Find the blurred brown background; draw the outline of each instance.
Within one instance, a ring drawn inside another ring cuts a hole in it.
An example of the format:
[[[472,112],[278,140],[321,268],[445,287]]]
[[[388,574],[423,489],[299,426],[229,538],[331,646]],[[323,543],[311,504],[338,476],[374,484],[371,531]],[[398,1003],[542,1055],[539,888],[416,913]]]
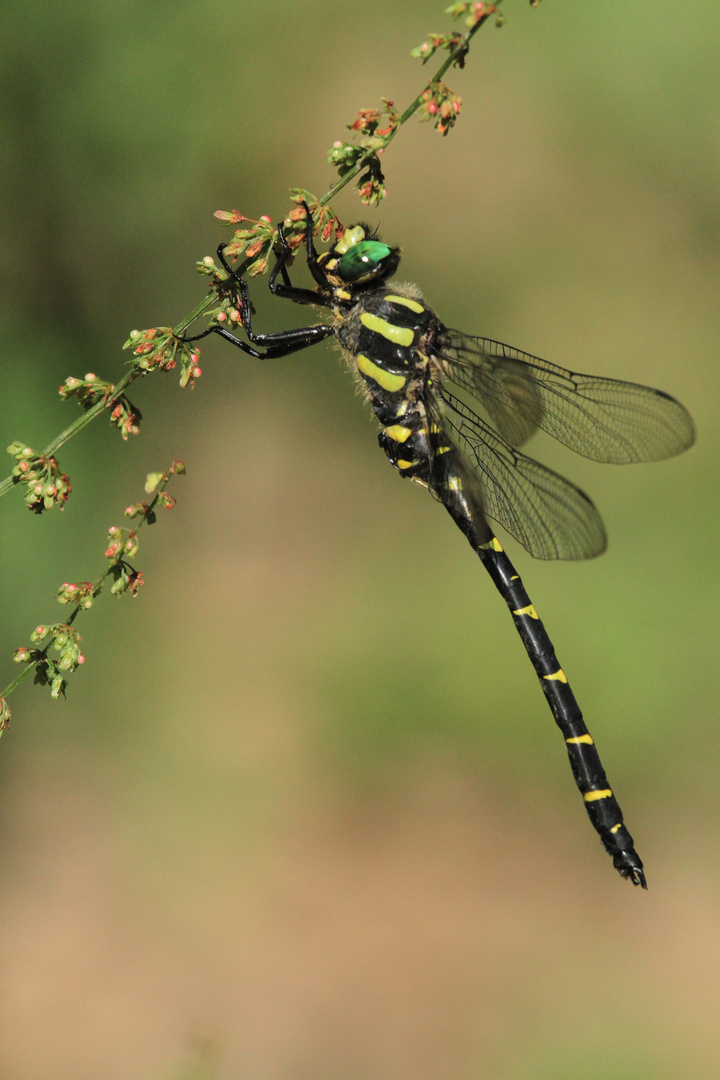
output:
[[[10,655],[37,623],[63,617],[52,596],[59,583],[97,576],[108,529],[141,494],[145,473],[184,458],[189,475],[172,486],[179,506],[143,535],[138,563],[148,581],[140,600],[103,598],[79,624],[87,659],[62,703],[26,683],[12,696],[13,724],[0,742],[0,1077],[4,1080],[189,1080],[437,1080],[666,1080],[720,1075],[720,919],[717,530],[720,16],[717,5],[506,3],[506,29],[483,28],[465,70],[447,77],[466,102],[457,129],[443,140],[428,126],[408,124],[385,156],[389,199],[369,214],[348,188],[334,206],[345,222],[367,217],[405,251],[404,269],[448,324],[510,342],[572,368],[656,385],[679,397],[696,417],[698,446],[673,462],[628,468],[594,466],[538,437],[530,450],[588,489],[604,513],[612,546],[591,564],[541,565],[508,543],[585,712],[649,873],[647,895],[620,881],[587,822],[556,730],[503,603],[450,518],[419,489],[399,481],[377,446],[374,425],[330,345],[274,363],[256,362],[218,341],[203,343],[203,375],[193,393],[178,389],[177,374],[151,377],[131,395],[146,415],[141,436],[127,445],[101,420],[60,455],[75,487],[66,511],[33,517],[15,492],[2,502],[2,684],[17,674]],[[403,109],[428,76],[407,54],[431,30],[450,28],[439,1],[394,2],[27,2],[5,5],[2,50],[1,441],[42,446],[77,414],[55,391],[67,374],[120,378],[125,357],[118,348],[132,328],[177,322],[205,293],[192,266],[228,235],[211,215],[218,208],[281,219],[293,184],[321,193],[333,179],[324,155],[359,109],[389,96]],[[261,281],[253,289],[261,331],[303,324],[308,312],[267,298]]]

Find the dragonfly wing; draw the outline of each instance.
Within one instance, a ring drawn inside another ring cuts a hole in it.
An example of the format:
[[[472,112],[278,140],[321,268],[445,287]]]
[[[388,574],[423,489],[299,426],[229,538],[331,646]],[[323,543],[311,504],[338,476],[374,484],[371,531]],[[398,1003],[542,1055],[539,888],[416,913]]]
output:
[[[465,463],[482,492],[482,508],[485,515],[501,525],[537,559],[584,559],[600,554],[606,547],[606,532],[596,507],[583,491],[558,474],[521,453],[485,424],[461,401],[444,389],[440,401],[443,427],[460,460]]]
[[[445,342],[441,341],[437,357],[445,375],[456,384],[478,397],[502,437],[513,446],[521,446],[539,427],[581,455],[601,462],[624,463],[661,460],[678,454],[694,443],[695,429],[688,411],[672,397],[659,390],[623,381],[575,373],[499,342],[447,330]]]

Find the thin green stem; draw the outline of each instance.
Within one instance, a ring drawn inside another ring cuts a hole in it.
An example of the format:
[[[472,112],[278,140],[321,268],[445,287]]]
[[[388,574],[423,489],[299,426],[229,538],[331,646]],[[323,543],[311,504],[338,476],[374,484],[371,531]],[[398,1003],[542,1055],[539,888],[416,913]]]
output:
[[[467,53],[471,39],[480,28],[496,12],[493,10],[483,17],[465,33],[459,43],[446,59],[429,82],[429,85],[437,83],[451,66]],[[319,198],[318,205],[325,206],[353,179],[365,168],[369,160],[378,152],[378,147],[370,148],[347,173],[328,189],[326,193]],[[394,138],[399,130],[415,113],[423,104],[425,87],[404,111],[394,129],[382,142],[381,149],[385,149]]]
[[[199,303],[193,311],[183,318],[172,331],[176,337],[181,337],[187,328],[208,309],[218,302],[214,293],[210,293],[204,300]]]
[[[130,385],[145,372],[134,369],[125,374],[107,399],[99,402],[86,411],[51,441],[42,452],[42,456],[49,457],[56,453],[62,446],[73,438],[86,426],[105,410],[113,405]],[[18,478],[11,474],[0,482],[0,497],[17,484]]]
[[[127,372],[116,385],[111,395],[105,400],[99,402],[85,412],[52,440],[42,452],[43,457],[49,457],[53,455],[103,412],[115,403],[133,382],[148,372],[134,368]],[[181,336],[186,328],[216,302],[216,298],[212,294],[207,297],[172,330],[176,336]],[[18,478],[11,474],[0,482],[0,498],[17,484]]]
[[[4,699],[8,697],[20,683],[46,659],[51,642],[45,648],[38,652],[36,659],[26,665],[16,678],[4,689],[0,691],[0,698]],[[155,496],[148,506],[134,531],[139,532],[140,528],[147,523],[152,514],[174,471],[170,470],[165,474],[155,490]],[[112,573],[113,567],[124,561],[122,553],[114,559],[93,584],[90,594],[94,599],[102,590],[102,582]],[[77,603],[66,620],[67,626],[72,625],[80,612],[87,610],[83,603]]]
[[[31,674],[35,670],[36,664],[34,663],[25,666],[19,674],[4,690],[0,691],[0,698],[7,698],[21,682]]]
[[[145,372],[134,369],[127,372],[116,386],[108,398],[94,405],[56,437],[51,442],[42,452],[44,456],[49,457],[55,453],[81,430],[105,410],[111,407],[122,395],[129,386]]]

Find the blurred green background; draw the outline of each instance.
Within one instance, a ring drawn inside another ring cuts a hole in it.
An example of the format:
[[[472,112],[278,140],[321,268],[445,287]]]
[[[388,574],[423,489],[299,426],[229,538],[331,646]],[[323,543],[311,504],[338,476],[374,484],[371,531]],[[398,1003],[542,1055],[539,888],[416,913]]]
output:
[[[141,494],[145,474],[182,457],[189,475],[172,486],[179,506],[143,535],[138,563],[148,581],[140,600],[103,598],[79,626],[87,659],[62,703],[26,683],[12,696],[13,722],[0,743],[1,800],[0,1075],[5,1080],[211,1077],[250,1080],[572,1080],[712,1077],[720,1074],[720,925],[717,514],[720,15],[717,5],[506,3],[507,27],[480,30],[466,69],[447,78],[465,102],[458,128],[445,140],[426,125],[408,124],[385,156],[389,199],[369,214],[348,188],[334,206],[345,222],[368,218],[405,251],[402,277],[417,281],[447,324],[507,341],[574,369],[656,385],[679,397],[693,412],[700,437],[691,453],[667,463],[623,469],[593,465],[538,437],[530,450],[592,492],[611,534],[608,554],[588,564],[539,564],[507,543],[574,686],[648,870],[647,895],[622,884],[588,824],[552,720],[502,601],[451,520],[416,486],[401,483],[377,447],[374,424],[330,344],[275,363],[254,361],[218,341],[203,343],[203,375],[193,393],[179,390],[176,374],[151,377],[130,395],[146,415],[141,436],[127,444],[101,420],[60,455],[75,487],[67,509],[35,518],[14,492],[2,502],[2,684],[17,674],[10,655],[37,623],[63,617],[52,597],[59,583],[96,577],[108,529]],[[217,208],[282,218],[290,185],[321,193],[333,180],[324,155],[359,110],[388,96],[404,109],[428,75],[407,54],[429,32],[450,27],[440,1],[256,3],[222,1],[26,3],[4,5],[2,45],[1,446],[20,438],[39,448],[77,415],[55,392],[67,374],[120,378],[130,329],[176,322],[205,295],[193,265],[228,235],[211,215]],[[252,288],[261,331],[303,324],[308,312],[268,298],[260,281]]]

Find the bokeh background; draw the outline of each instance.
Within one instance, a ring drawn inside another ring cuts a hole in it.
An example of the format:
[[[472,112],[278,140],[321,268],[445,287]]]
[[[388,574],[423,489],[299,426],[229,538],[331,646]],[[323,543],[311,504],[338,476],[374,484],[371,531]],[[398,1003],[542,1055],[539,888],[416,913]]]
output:
[[[179,390],[176,374],[149,378],[131,395],[145,415],[141,436],[127,444],[102,419],[61,452],[75,489],[65,511],[34,517],[15,491],[2,502],[2,685],[17,674],[10,655],[37,623],[63,617],[52,597],[60,582],[93,578],[102,570],[106,531],[141,494],[145,473],[184,458],[189,475],[172,486],[179,505],[141,538],[142,597],[102,598],[79,624],[87,660],[62,703],[26,682],[12,697],[13,723],[0,742],[0,1076],[5,1080],[189,1080],[437,1080],[662,1080],[720,1076],[720,914],[718,670],[718,392],[720,209],[720,12],[716,4],[506,2],[507,27],[481,29],[465,70],[447,77],[466,104],[448,139],[413,121],[385,155],[389,199],[369,214],[348,188],[334,206],[345,222],[368,218],[405,249],[404,278],[418,281],[446,323],[512,343],[569,367],[656,385],[681,398],[697,419],[698,446],[670,463],[626,468],[592,465],[538,436],[531,451],[587,488],[603,511],[612,543],[603,558],[584,564],[538,564],[508,543],[583,707],[649,873],[647,895],[619,880],[584,816],[563,747],[503,603],[451,520],[416,486],[401,483],[377,447],[374,424],[330,344],[272,364],[252,360],[218,341],[203,343],[202,376],[193,392]],[[30,0],[4,6],[2,44],[1,446],[20,438],[39,448],[76,416],[55,390],[67,374],[120,378],[130,329],[176,322],[205,295],[193,265],[228,235],[211,215],[216,208],[284,217],[291,185],[321,193],[333,180],[325,152],[361,108],[388,96],[404,109],[428,75],[408,55],[429,31],[450,27],[441,2],[320,2]],[[308,312],[270,299],[256,282],[257,328],[302,325]]]

